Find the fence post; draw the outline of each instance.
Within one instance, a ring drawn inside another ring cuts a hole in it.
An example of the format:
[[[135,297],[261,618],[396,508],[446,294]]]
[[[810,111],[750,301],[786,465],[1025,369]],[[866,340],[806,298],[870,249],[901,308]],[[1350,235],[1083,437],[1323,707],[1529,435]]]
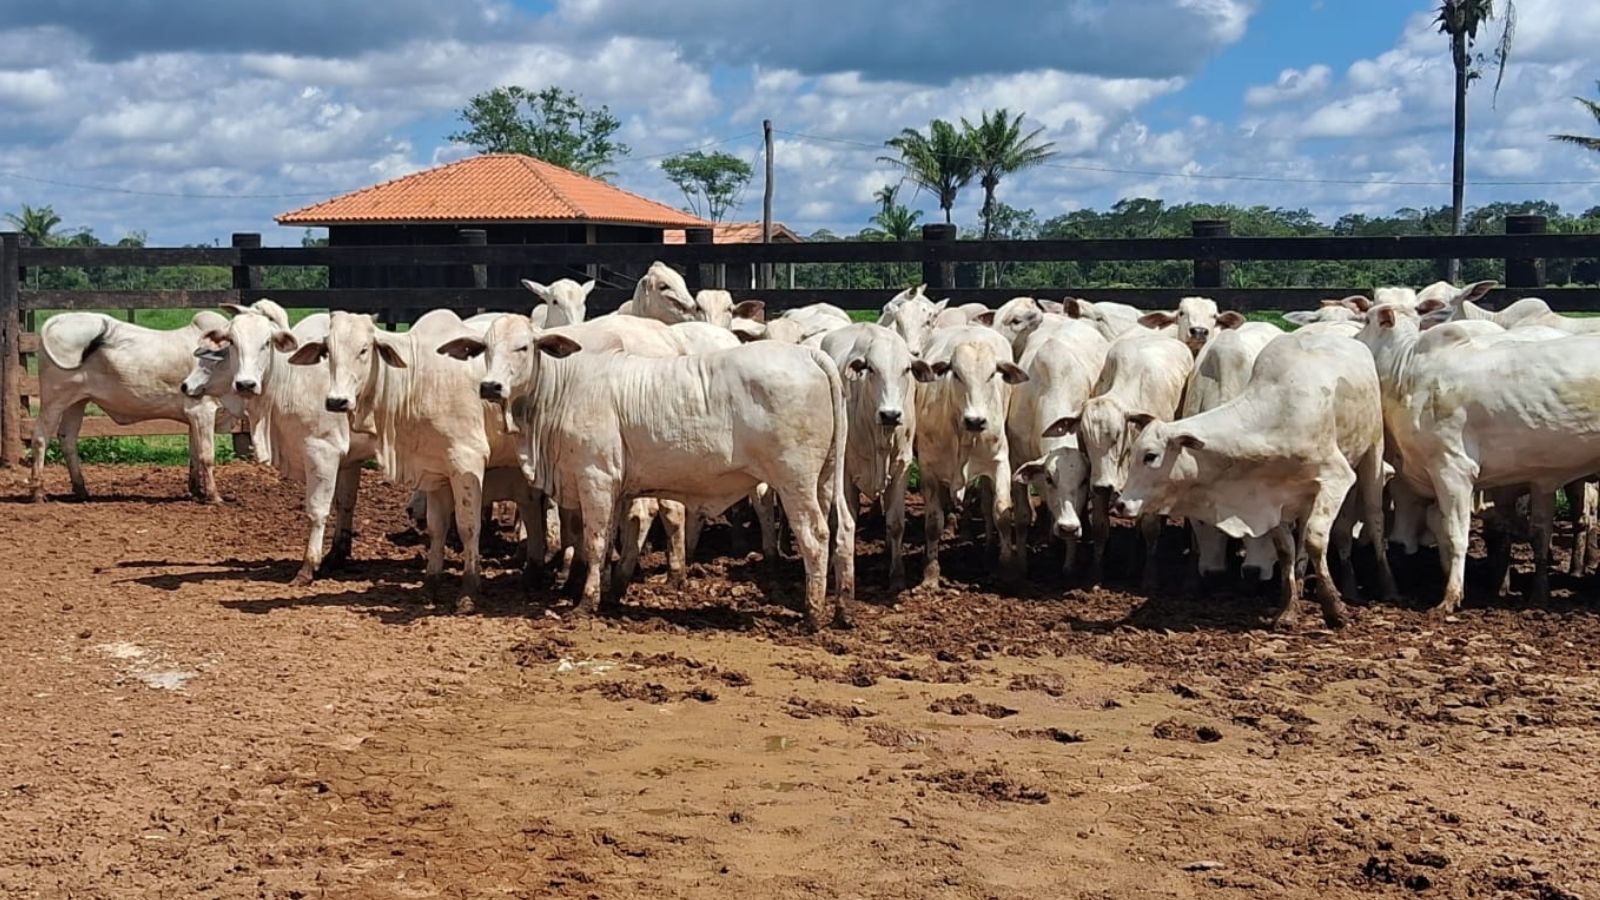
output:
[[[1193,260],[1192,284],[1196,288],[1226,288],[1229,267],[1228,263],[1219,259],[1196,256]],[[1198,239],[1226,237],[1230,235],[1231,225],[1229,220],[1221,219],[1196,219],[1191,221],[1191,236]]]
[[[714,286],[715,282],[714,266],[709,264],[690,264],[685,266],[685,276],[686,284],[692,292],[697,292],[701,289]],[[685,228],[685,243],[691,245],[710,245],[714,243],[714,231],[710,228]]]
[[[922,263],[922,281],[927,284],[929,290],[949,290],[955,288],[954,262],[940,260],[938,247],[929,247]],[[922,225],[922,240],[929,243],[948,242],[956,240],[958,231],[953,224],[935,223]]]
[[[232,287],[238,294],[237,303],[248,305],[261,298],[257,295],[261,288],[260,269],[243,263],[242,258],[240,263],[232,267]],[[234,456],[242,460],[255,460],[255,455],[251,433],[247,430],[243,431],[234,430],[230,434]],[[262,236],[258,233],[232,233],[230,245],[242,251],[262,247]]]
[[[16,466],[22,462],[21,407],[21,373],[19,352],[21,319],[20,276],[20,252],[23,238],[19,232],[0,233],[0,467]]]
[[[1543,258],[1506,258],[1504,262],[1505,286],[1509,288],[1544,288],[1546,281],[1546,267]],[[1509,235],[1516,234],[1546,234],[1548,222],[1546,216],[1534,214],[1513,214],[1505,216],[1505,233]]]
[[[487,264],[472,264],[464,272],[463,286],[481,290],[488,287]],[[485,229],[471,228],[464,228],[458,230],[458,243],[467,246],[487,246],[487,233]]]

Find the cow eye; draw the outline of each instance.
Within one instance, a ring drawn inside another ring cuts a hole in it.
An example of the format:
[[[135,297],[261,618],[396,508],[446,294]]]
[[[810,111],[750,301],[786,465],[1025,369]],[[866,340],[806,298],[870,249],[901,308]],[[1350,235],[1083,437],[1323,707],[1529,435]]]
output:
[[[519,346],[514,349],[514,352],[521,353],[525,353],[529,351],[530,345],[523,344]]]
[[[1155,452],[1147,452],[1144,457],[1144,461],[1146,465],[1152,465],[1156,463],[1160,456]]]
[[[1052,475],[1047,474],[1045,479],[1047,484],[1052,487],[1056,484],[1055,480]]]

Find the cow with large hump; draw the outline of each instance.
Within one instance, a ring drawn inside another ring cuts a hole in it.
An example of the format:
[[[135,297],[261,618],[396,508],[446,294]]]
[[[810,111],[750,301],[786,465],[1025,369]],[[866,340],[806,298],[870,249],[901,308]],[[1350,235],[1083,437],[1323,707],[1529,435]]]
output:
[[[1109,344],[1097,328],[1086,322],[1048,313],[1019,340],[1018,365],[1029,377],[1012,389],[1006,428],[1013,475],[1013,502],[1017,546],[1025,557],[1033,517],[1029,489],[1037,493],[1050,524],[1050,535],[1064,543],[1063,571],[1074,572],[1088,493],[1088,465],[1075,435],[1043,436],[1045,428],[1062,417],[1080,415],[1103,369]]]
[[[1576,336],[1536,341],[1502,340],[1486,345],[1458,322],[1420,332],[1415,316],[1395,304],[1375,306],[1358,339],[1372,351],[1383,390],[1384,415],[1400,477],[1420,496],[1436,498],[1440,511],[1439,553],[1447,574],[1439,609],[1453,612],[1463,599],[1465,563],[1474,491],[1525,485],[1530,492],[1530,527],[1536,563],[1529,595],[1536,601],[1547,599],[1549,550],[1556,490],[1600,467],[1600,337]]]
[[[560,328],[534,336],[531,387],[517,414],[524,437],[524,470],[532,485],[581,508],[586,558],[604,561],[613,523],[625,502],[637,496],[679,500],[693,513],[721,511],[765,482],[780,498],[806,568],[805,615],[811,628],[841,620],[854,587],[854,541],[845,516],[835,531],[834,562],[838,579],[838,600],[830,617],[825,602],[830,537],[828,520],[837,499],[843,496],[848,427],[840,377],[832,360],[815,349],[786,345],[751,345],[695,356],[648,358],[610,350],[582,353],[583,344]],[[599,609],[605,566],[590,565],[578,610],[591,613]]]
[[[453,312],[437,309],[419,318],[405,334],[381,332],[372,316],[341,312],[332,313],[328,335],[324,340],[302,342],[289,359],[293,365],[314,365],[326,359],[330,382],[324,403],[328,412],[348,414],[352,431],[374,435],[376,457],[388,481],[428,493],[427,517],[429,544],[425,574],[429,591],[436,596],[441,584],[448,517],[452,510],[463,553],[463,578],[455,605],[458,612],[472,611],[482,582],[479,543],[485,477],[488,470],[519,466],[516,442],[499,411],[479,399],[482,364],[465,365],[439,357],[436,347],[470,332]],[[542,510],[529,492],[517,499],[524,523],[542,522]],[[525,564],[536,565],[539,559],[530,545]],[[530,543],[543,533],[543,528],[529,527]]]
[[[764,302],[750,299],[735,304],[729,291],[714,289],[704,289],[696,293],[690,291],[682,275],[667,264],[656,261],[636,283],[633,297],[618,309],[619,314],[655,319],[670,324],[687,321],[699,321],[730,329],[736,318],[759,319],[764,313]]]
[[[941,576],[939,553],[947,506],[963,496],[979,495],[991,549],[998,543],[1001,578],[1012,581],[1023,575],[1014,544],[1010,454],[1005,425],[1012,386],[1027,381],[1028,375],[1011,361],[1011,346],[999,333],[986,326],[968,325],[936,330],[923,356],[936,378],[927,383],[919,383],[916,392],[916,450],[925,509],[926,558],[922,585],[937,586]],[[968,487],[977,481],[978,491]]]
[[[1222,405],[1243,391],[1250,378],[1256,359],[1265,346],[1285,333],[1271,324],[1245,322],[1240,314],[1230,311],[1219,316],[1217,323],[1219,331],[1207,341],[1197,356],[1185,390],[1179,417],[1180,421]],[[1229,536],[1202,519],[1189,519],[1198,577],[1203,580],[1225,574]],[[1270,580],[1273,574],[1273,548],[1269,537],[1245,537],[1244,575],[1248,578],[1253,572],[1259,581]]]
[[[125,425],[154,419],[180,422],[188,425],[190,454],[189,491],[195,498],[212,503],[222,502],[215,483],[214,446],[218,401],[210,397],[187,397],[179,390],[191,367],[192,355],[201,335],[226,326],[228,320],[213,311],[198,312],[188,325],[169,331],[150,329],[99,313],[73,312],[53,316],[41,326],[39,362],[40,411],[33,428],[30,493],[34,502],[45,500],[43,477],[46,449],[59,430],[74,497],[81,500],[89,497],[78,449],[78,438],[87,404],[94,403],[116,424]]]
[[[1271,537],[1276,549],[1282,594],[1274,623],[1280,628],[1293,624],[1298,593],[1296,522],[1303,522],[1301,540],[1317,578],[1316,591],[1326,623],[1337,628],[1346,622],[1346,611],[1327,558],[1332,528],[1353,487],[1357,489],[1363,525],[1379,549],[1380,592],[1389,600],[1396,593],[1382,548],[1384,423],[1378,378],[1369,352],[1349,339],[1321,334],[1289,334],[1276,339],[1260,352],[1247,386],[1230,401],[1186,419],[1165,423],[1146,413],[1130,413],[1129,421],[1143,429],[1134,443],[1128,477],[1114,511],[1124,515],[1157,514],[1190,516],[1212,523],[1232,537]]]
[[[838,517],[856,517],[856,493],[881,500],[886,524],[890,590],[898,593],[905,585],[903,554],[906,492],[913,458],[916,429],[915,391],[917,382],[928,382],[935,376],[927,363],[914,359],[901,335],[880,325],[861,322],[830,332],[822,338],[821,349],[835,361],[843,378],[849,425],[845,467],[846,487],[835,508]]]
[[[1103,578],[1105,552],[1110,536],[1110,507],[1126,481],[1130,449],[1144,415],[1154,422],[1175,419],[1195,359],[1185,342],[1146,330],[1113,340],[1093,396],[1085,403],[1080,415],[1061,417],[1045,429],[1044,436],[1052,438],[1075,434],[1088,459],[1090,470],[1092,549],[1090,584],[1098,584]],[[1155,551],[1162,524],[1159,516],[1146,514],[1138,521],[1145,548],[1143,583],[1148,590],[1154,587],[1157,572]]]

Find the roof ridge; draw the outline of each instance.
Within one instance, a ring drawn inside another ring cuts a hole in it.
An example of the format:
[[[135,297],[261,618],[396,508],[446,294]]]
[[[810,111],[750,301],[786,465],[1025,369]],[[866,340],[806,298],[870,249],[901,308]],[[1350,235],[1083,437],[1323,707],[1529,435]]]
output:
[[[339,201],[357,197],[368,193],[426,175],[443,171],[483,157],[479,156],[467,157],[437,166],[421,169],[365,187],[337,195],[307,206],[281,214],[277,218],[286,218],[306,213],[319,207]],[[495,155],[511,155],[509,154],[491,154]]]
[[[576,218],[586,217],[586,211],[578,206],[566,193],[559,188],[548,172],[543,169],[546,165],[574,175],[581,174],[527,154],[516,154],[521,164],[550,191],[566,208],[568,212]]]

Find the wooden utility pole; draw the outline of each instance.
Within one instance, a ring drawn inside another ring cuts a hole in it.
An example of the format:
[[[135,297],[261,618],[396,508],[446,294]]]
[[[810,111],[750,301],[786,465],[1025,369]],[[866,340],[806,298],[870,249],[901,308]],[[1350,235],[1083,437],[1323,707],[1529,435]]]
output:
[[[765,165],[765,178],[763,203],[762,244],[770,244],[772,237],[772,209],[774,185],[773,139],[772,121],[766,118],[763,122]],[[770,290],[775,287],[773,276],[773,265],[769,262],[762,262],[760,269],[760,287],[764,290]]]

